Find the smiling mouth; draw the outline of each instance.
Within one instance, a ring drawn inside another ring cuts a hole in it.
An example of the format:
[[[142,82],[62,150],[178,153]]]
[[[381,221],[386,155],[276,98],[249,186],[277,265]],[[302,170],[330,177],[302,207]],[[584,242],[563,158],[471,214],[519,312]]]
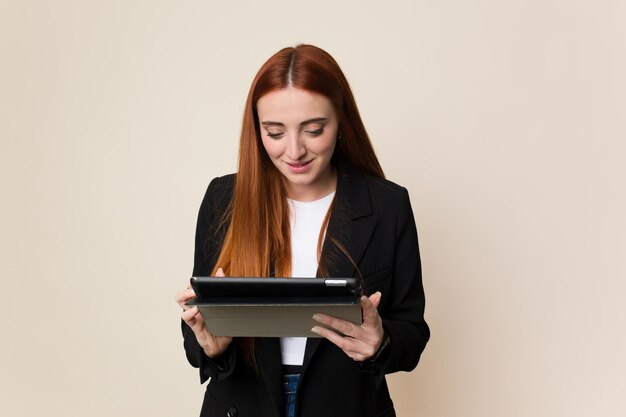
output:
[[[296,163],[292,163],[286,162],[289,166],[296,168],[300,168],[306,166],[312,162],[312,160],[308,160],[310,161]]]

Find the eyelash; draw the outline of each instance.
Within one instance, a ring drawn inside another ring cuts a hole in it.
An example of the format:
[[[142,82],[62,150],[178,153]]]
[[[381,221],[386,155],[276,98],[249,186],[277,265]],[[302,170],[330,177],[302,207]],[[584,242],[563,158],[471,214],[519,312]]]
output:
[[[314,137],[320,136],[323,132],[324,130],[325,129],[321,128],[313,131],[304,131]],[[283,136],[284,132],[277,133],[273,133],[267,132],[267,134],[270,138],[277,139]]]

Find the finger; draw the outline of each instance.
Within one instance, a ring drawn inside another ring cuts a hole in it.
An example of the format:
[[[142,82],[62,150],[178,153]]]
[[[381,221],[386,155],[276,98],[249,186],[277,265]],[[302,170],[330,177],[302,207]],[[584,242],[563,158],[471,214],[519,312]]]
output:
[[[199,311],[197,307],[192,307],[183,311],[182,315],[181,313],[181,318],[191,326],[192,322],[196,317],[199,313]]]
[[[318,326],[314,326],[311,331],[328,340],[342,350],[347,356],[356,361],[363,361],[372,356],[375,351],[373,347],[361,341],[348,337],[344,337],[331,330]]]
[[[222,268],[218,268],[218,270],[216,272],[215,276],[218,277],[225,277],[225,276],[224,272]]]
[[[183,316],[183,319],[187,325],[191,328],[195,335],[198,341],[202,345],[207,343],[204,342],[208,337],[213,337],[207,330],[205,324],[204,319],[201,314],[199,314],[197,307],[188,310],[183,313],[189,316]]]
[[[196,297],[196,295],[192,288],[188,288],[181,292],[176,295],[175,300],[184,311],[187,307],[185,304],[187,301],[195,297]]]
[[[371,301],[375,308],[378,308],[379,305],[382,297],[382,293],[379,291],[378,291],[373,294],[369,296],[369,300]]]
[[[342,336],[335,332],[329,329],[325,328],[321,326],[315,326],[310,330],[314,333],[328,340],[346,353],[354,351],[356,347],[354,339],[347,337]]]
[[[196,296],[196,295],[193,289],[188,287],[184,290],[178,293],[177,294],[175,298],[177,302],[186,301],[190,298],[192,298]]]
[[[313,314],[313,319],[333,329],[337,332],[350,337],[355,337],[358,330],[359,326],[349,321],[319,313]]]
[[[376,306],[370,300],[370,298],[363,296],[360,301],[361,301],[361,305],[363,314],[363,326],[369,326],[376,325],[380,319]],[[372,297],[376,295],[374,294]]]

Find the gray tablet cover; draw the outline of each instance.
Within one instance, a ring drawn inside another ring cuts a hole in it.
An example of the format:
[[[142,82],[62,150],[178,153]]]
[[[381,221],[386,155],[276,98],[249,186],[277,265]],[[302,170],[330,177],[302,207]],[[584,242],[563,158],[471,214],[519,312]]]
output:
[[[191,282],[197,297],[187,303],[198,307],[205,321],[207,329],[216,336],[253,337],[282,337],[291,336],[320,337],[309,330],[314,326],[320,324],[312,319],[313,314],[322,313],[344,319],[359,324],[363,323],[359,298],[362,294],[360,281],[353,278],[250,278],[192,277]]]

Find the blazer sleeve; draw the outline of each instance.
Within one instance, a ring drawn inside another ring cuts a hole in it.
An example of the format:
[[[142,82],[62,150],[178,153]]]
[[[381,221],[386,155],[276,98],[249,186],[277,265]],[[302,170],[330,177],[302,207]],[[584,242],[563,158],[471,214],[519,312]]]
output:
[[[221,221],[223,210],[219,210],[217,202],[219,197],[223,197],[224,194],[220,193],[220,178],[213,179],[208,187],[200,207],[196,228],[193,276],[209,276],[221,248],[221,240],[218,236],[219,230],[223,225]],[[185,322],[181,320],[181,327],[184,340],[184,347],[188,361],[194,367],[199,368],[200,382],[203,383],[209,379],[220,380],[229,376],[234,368],[236,359],[234,343],[232,343],[223,354],[216,358],[208,358],[199,344],[192,330]]]
[[[365,364],[365,369],[377,370],[384,374],[400,371],[412,371],[417,365],[421,355],[430,337],[430,330],[424,318],[425,298],[422,280],[420,255],[416,227],[408,193],[406,189],[402,188],[396,216],[395,233],[395,249],[393,255],[391,284],[387,294],[382,294],[383,299],[387,298],[387,303],[381,315],[385,332],[390,339],[390,343],[385,350],[374,363]]]

